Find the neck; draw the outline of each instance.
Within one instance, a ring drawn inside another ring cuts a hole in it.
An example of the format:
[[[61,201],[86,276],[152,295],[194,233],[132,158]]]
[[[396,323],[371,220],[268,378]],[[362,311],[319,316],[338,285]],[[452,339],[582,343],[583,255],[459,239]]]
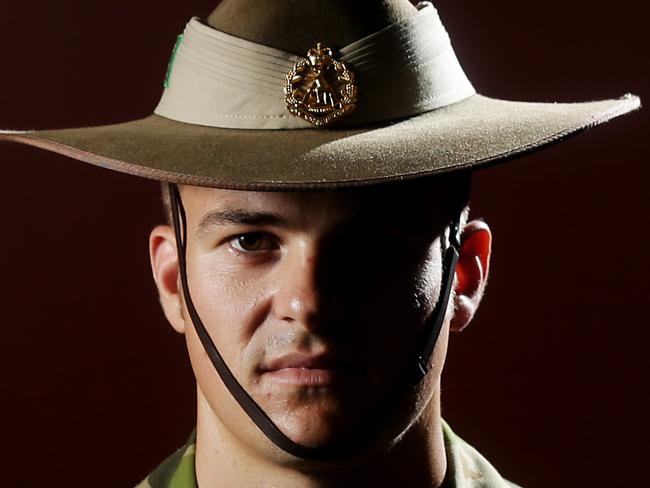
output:
[[[265,459],[242,446],[220,421],[198,388],[197,431],[196,458],[195,465],[198,483],[201,488],[265,486],[280,486],[288,488],[311,488],[375,486],[441,487],[446,471],[446,459],[440,414],[440,398],[438,388],[421,416],[391,449],[359,457],[350,462],[340,462],[314,467],[313,463],[306,462],[304,466],[294,460],[290,463],[277,462],[269,457]]]

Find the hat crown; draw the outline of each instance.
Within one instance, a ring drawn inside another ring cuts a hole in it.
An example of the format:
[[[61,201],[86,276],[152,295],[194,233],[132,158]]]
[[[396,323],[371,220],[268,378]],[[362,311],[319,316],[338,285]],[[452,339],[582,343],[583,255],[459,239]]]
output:
[[[214,127],[249,129],[304,129],[312,126],[323,127],[335,121],[339,127],[371,124],[386,120],[396,120],[452,104],[474,95],[475,91],[459,64],[449,38],[436,10],[430,2],[421,2],[415,7],[407,2],[413,13],[360,38],[362,31],[357,28],[352,36],[355,40],[343,46],[344,37],[320,39],[312,37],[309,31],[309,43],[301,53],[295,53],[268,45],[269,40],[252,41],[249,34],[244,38],[221,31],[195,17],[190,20],[173,50],[165,83],[165,90],[155,113],[177,121]],[[318,69],[318,60],[310,54],[319,44],[324,50],[331,47],[332,58]],[[271,34],[287,32],[267,17],[255,19]],[[349,9],[347,19],[351,19],[358,9]],[[382,25],[390,17],[383,16],[380,24],[373,24],[372,28]],[[333,6],[339,0],[317,2]],[[370,2],[366,5],[389,5],[385,3]],[[240,22],[236,23],[242,32],[246,27]],[[286,6],[291,0],[276,0]],[[337,33],[345,33],[339,24]],[[298,49],[296,43],[286,49]],[[289,15],[294,21],[301,16]],[[244,5],[244,0],[235,5]]]
[[[303,55],[314,46],[316,40],[324,42],[334,49],[344,46],[413,15],[418,11],[409,0],[366,0],[362,1],[346,0],[223,0],[207,19],[207,24],[218,30],[240,38],[295,54]]]

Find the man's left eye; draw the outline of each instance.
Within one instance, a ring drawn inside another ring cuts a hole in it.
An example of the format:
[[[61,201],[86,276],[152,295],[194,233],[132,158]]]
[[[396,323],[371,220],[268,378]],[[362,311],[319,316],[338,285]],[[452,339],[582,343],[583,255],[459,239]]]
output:
[[[277,245],[273,238],[267,234],[260,232],[254,232],[240,235],[235,237],[231,240],[231,245],[236,251],[249,253],[250,252],[254,252],[267,250],[271,250],[277,248]]]

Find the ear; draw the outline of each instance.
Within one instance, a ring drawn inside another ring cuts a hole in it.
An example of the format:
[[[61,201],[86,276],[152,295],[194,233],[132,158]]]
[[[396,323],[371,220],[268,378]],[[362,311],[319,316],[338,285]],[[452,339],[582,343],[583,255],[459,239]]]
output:
[[[466,327],[472,319],[481,302],[484,292],[488,277],[492,237],[490,229],[484,221],[478,220],[473,220],[464,227],[461,238],[461,247],[459,251],[459,259],[456,270],[457,281],[455,291],[455,313],[450,324],[450,331],[460,331]]]
[[[168,225],[161,225],[154,228],[151,232],[149,240],[149,253],[153,277],[158,290],[160,302],[167,320],[178,333],[185,333],[185,323],[182,311],[183,304],[178,281],[179,274],[178,265],[178,258],[174,230]]]

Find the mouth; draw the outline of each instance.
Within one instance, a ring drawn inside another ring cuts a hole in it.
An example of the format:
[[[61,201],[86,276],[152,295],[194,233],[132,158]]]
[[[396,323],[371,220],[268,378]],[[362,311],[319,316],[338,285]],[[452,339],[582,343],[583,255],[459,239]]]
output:
[[[330,354],[311,355],[300,353],[291,353],[272,360],[261,369],[262,375],[275,382],[286,384],[312,386],[324,386],[347,381],[358,372],[349,364]]]

